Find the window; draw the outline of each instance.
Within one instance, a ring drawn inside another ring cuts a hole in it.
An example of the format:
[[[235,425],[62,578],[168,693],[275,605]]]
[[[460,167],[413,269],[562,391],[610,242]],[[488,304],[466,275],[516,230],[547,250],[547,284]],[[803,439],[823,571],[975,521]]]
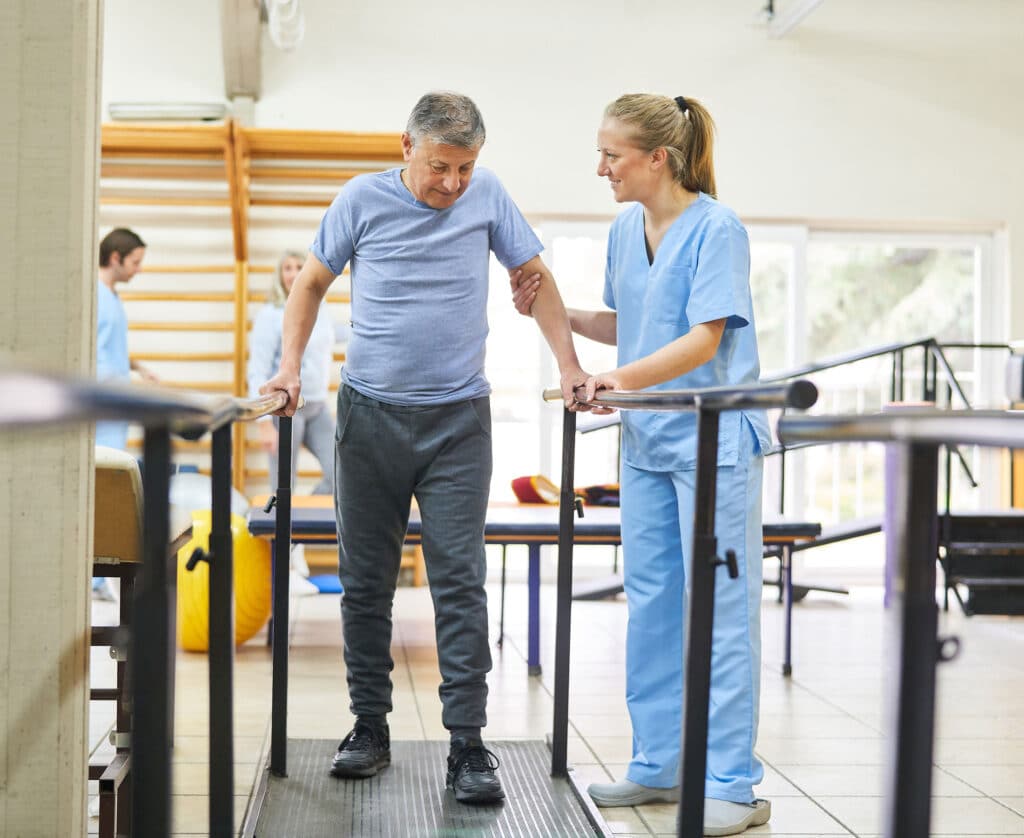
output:
[[[946,342],[1000,343],[1006,339],[1004,280],[993,255],[997,252],[993,235],[897,234],[814,231],[803,225],[750,225],[751,282],[763,375],[843,354],[932,336]],[[495,263],[492,281],[491,326],[488,373],[494,386],[495,450],[494,498],[511,498],[510,479],[523,474],[542,473],[559,482],[561,447],[561,410],[540,400],[539,391],[557,384],[557,369],[538,329],[511,308],[506,271]],[[826,522],[880,513],[883,505],[883,448],[877,445],[833,445],[787,454],[785,512]],[[546,255],[567,307],[602,309],[607,222],[550,221],[539,227]],[[814,376],[822,395],[817,412],[875,412],[890,400],[891,361],[876,358]],[[1002,406],[1002,352],[951,348],[945,353],[969,402],[975,407]],[[1000,501],[1000,452],[965,448],[961,453],[981,489],[971,489],[966,473],[953,462],[954,504],[961,507],[997,505]],[[618,434],[613,428],[577,437],[576,485],[610,482],[618,474]],[[584,369],[598,371],[615,367],[615,349],[578,338],[577,346]],[[907,353],[904,370],[906,399],[922,398],[921,356]],[[770,456],[766,465],[766,509],[778,508],[779,458]]]

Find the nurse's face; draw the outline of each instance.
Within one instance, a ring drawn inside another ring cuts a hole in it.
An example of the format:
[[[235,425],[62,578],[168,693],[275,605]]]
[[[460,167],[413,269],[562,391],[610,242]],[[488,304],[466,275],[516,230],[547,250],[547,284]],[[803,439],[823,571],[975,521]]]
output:
[[[605,118],[598,132],[598,146],[599,160],[596,175],[608,178],[616,202],[641,201],[650,194],[656,180],[657,170],[653,165],[653,153],[638,148],[631,141],[632,133],[628,125],[614,118]]]

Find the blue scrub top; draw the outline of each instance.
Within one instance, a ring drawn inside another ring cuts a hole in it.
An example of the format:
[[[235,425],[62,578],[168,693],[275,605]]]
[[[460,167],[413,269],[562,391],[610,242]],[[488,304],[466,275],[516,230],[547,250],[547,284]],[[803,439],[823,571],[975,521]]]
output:
[[[119,296],[103,283],[99,281],[97,299],[97,342],[96,347],[97,369],[97,379],[101,381],[128,381],[130,377],[130,361],[128,349],[128,324],[123,304]],[[122,450],[127,448],[128,423],[108,421],[96,423],[96,444]]]
[[[604,295],[604,302],[617,313],[618,366],[622,366],[649,355],[689,332],[690,326],[725,318],[726,326],[716,357],[692,371],[649,389],[656,390],[692,389],[757,383],[759,376],[759,362],[749,281],[750,259],[747,232],[733,211],[702,192],[666,232],[651,265],[647,255],[642,204],[632,205],[615,220],[609,234]],[[663,412],[623,411],[623,459],[633,467],[653,471],[688,470],[696,467],[696,415],[691,412]],[[720,415],[718,465],[727,466],[736,464],[740,432],[754,433],[761,451],[770,447],[771,437],[765,411],[729,411]]]

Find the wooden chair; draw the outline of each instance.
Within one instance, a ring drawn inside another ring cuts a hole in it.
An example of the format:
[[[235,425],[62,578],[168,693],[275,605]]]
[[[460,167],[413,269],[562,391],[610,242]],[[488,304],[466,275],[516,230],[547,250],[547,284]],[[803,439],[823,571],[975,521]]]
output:
[[[95,688],[90,690],[90,700],[116,702],[115,723],[111,739],[116,751],[113,760],[89,763],[89,780],[99,780],[100,817],[98,834],[103,838],[130,834],[131,791],[130,772],[130,747],[131,713],[127,701],[127,653],[137,571],[141,567],[142,551],[143,490],[140,470],[136,459],[123,451],[96,446],[93,576],[120,578],[119,624],[112,626],[95,626],[91,629],[90,646],[110,647],[110,654],[116,661],[116,685],[112,688]]]

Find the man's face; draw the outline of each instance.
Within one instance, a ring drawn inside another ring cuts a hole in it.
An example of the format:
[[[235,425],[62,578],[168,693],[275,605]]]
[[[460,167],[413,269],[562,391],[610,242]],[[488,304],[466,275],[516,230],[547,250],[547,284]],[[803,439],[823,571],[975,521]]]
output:
[[[403,134],[402,141],[404,158],[408,165],[403,174],[403,182],[417,200],[435,209],[445,209],[453,205],[468,187],[481,146],[472,149],[435,143],[429,140],[422,140],[414,144],[409,134]]]
[[[122,257],[117,251],[110,255],[110,265],[113,270],[114,282],[128,283],[140,270],[145,253],[145,247],[139,247]]]

